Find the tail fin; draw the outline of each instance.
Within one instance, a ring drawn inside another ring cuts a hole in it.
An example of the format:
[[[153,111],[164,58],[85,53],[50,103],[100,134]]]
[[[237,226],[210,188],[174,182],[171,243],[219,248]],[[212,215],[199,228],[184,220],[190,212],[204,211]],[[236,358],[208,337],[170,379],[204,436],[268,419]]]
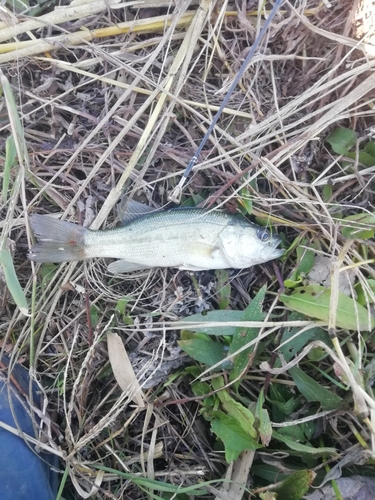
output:
[[[85,251],[84,235],[89,230],[73,223],[59,220],[49,216],[37,215],[33,215],[30,219],[31,226],[38,241],[38,243],[32,247],[28,256],[30,260],[37,262],[55,262],[78,261],[86,258]]]

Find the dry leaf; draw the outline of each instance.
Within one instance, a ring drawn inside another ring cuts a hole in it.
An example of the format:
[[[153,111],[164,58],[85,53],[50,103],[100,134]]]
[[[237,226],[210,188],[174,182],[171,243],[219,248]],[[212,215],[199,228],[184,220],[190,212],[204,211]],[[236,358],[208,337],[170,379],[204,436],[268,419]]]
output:
[[[141,387],[137,379],[122,341],[119,335],[114,333],[107,333],[107,341],[109,358],[115,378],[121,389],[129,394],[132,400],[138,405],[142,407],[145,406],[143,392]]]
[[[308,274],[309,282],[312,284],[320,284],[327,287],[331,287],[331,272],[333,268],[333,263],[329,257],[321,256],[317,256],[315,260],[315,264],[311,270]],[[348,296],[352,296],[353,287],[355,279],[355,274],[354,270],[348,270],[340,273],[339,276],[339,281],[338,285],[341,292]]]

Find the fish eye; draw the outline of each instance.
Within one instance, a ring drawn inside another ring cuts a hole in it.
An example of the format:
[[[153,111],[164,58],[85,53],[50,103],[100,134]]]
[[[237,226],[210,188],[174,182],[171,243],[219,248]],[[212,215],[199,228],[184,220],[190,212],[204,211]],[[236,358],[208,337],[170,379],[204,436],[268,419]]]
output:
[[[263,242],[264,242],[268,241],[270,237],[270,233],[265,229],[261,228],[256,231],[256,234],[258,238],[259,239]]]

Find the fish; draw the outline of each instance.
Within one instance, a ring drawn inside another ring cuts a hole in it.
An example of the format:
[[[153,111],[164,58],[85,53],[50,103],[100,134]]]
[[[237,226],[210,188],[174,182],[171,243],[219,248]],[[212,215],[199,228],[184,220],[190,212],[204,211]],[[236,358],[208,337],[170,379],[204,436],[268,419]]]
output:
[[[30,250],[28,257],[33,261],[43,263],[53,263],[75,261],[97,258],[111,258],[120,259],[109,264],[108,271],[117,274],[159,267],[193,271],[234,268],[240,269],[263,263],[280,257],[285,252],[278,247],[282,239],[266,228],[252,223],[240,216],[225,213],[221,211],[192,208],[155,209],[131,200],[127,200],[120,215],[123,225],[112,229],[94,231],[68,221],[63,221],[47,215],[32,215],[29,220],[37,242]]]

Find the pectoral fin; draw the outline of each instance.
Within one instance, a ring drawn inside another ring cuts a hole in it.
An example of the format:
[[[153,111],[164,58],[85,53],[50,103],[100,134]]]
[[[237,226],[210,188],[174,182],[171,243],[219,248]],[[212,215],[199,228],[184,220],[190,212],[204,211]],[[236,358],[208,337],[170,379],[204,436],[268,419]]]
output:
[[[113,274],[119,274],[134,271],[148,269],[150,269],[150,267],[135,263],[128,262],[124,260],[118,260],[116,261],[111,263],[108,267],[108,271]]]

